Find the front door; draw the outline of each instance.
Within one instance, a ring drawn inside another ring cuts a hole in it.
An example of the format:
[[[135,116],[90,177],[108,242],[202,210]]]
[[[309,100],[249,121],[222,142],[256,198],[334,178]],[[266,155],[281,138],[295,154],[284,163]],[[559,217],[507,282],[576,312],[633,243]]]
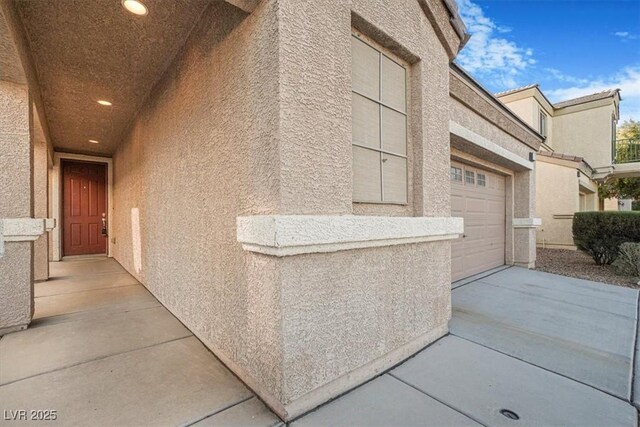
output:
[[[106,164],[64,161],[63,167],[63,255],[106,254],[106,236],[102,235],[103,227],[103,217],[106,223],[107,202],[106,197]]]

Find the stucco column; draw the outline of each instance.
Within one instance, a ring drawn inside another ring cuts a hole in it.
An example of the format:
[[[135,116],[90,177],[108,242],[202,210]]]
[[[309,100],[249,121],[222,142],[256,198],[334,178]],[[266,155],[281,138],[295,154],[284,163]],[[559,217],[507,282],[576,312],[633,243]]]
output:
[[[419,63],[414,66],[414,71],[411,76],[411,117],[413,138],[416,143],[413,148],[416,161],[416,174],[414,191],[416,216],[450,216],[450,188],[449,171],[450,159],[449,108],[442,108],[449,105],[449,78],[448,57],[442,54]]]
[[[513,227],[514,239],[513,264],[524,267],[531,268],[535,267],[536,253],[536,228],[534,218],[536,214],[535,197],[535,169],[529,171],[517,172],[514,177],[514,206]]]
[[[277,2],[278,38],[277,151],[279,158],[272,175],[278,176],[278,205],[274,212],[237,217],[237,237],[245,252],[248,303],[254,332],[243,350],[250,355],[249,362],[230,366],[283,419],[290,420],[386,370],[447,333],[450,314],[450,241],[463,232],[462,221],[450,218],[448,102],[449,60],[417,2],[389,9],[376,2],[363,2],[358,5],[330,0],[282,0]],[[374,206],[380,213],[373,215],[353,214],[352,103],[352,29],[384,45],[409,64],[410,133],[416,152],[408,154],[415,163],[414,203],[410,203],[404,216],[390,216],[389,206]],[[261,2],[254,14],[260,14],[271,2]]]
[[[34,215],[38,218],[48,218],[48,178],[49,156],[48,149],[46,141],[40,132],[35,132],[33,145],[34,153],[33,182],[33,191]],[[47,280],[49,276],[49,234],[44,232],[34,243],[34,280],[38,281]],[[37,114],[35,109],[33,109],[33,115]]]
[[[31,238],[22,238],[23,233],[27,235],[33,215],[32,184],[32,172],[33,160],[30,124],[30,106],[29,93],[26,86],[0,81],[0,217],[3,221],[3,255],[0,259],[0,335],[9,332],[26,328],[31,320],[33,312],[33,242]]]

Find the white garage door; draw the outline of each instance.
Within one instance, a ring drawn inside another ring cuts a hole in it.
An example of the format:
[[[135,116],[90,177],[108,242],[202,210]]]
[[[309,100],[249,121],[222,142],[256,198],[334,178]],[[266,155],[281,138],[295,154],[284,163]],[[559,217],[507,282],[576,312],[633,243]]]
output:
[[[464,218],[464,236],[453,241],[452,246],[452,282],[504,264],[505,258],[505,177],[482,169],[451,161],[451,216]]]

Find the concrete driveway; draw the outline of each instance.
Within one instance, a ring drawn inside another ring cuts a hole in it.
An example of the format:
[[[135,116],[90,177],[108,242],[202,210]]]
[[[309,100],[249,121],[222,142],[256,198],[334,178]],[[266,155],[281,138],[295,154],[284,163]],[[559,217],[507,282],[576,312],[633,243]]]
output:
[[[452,294],[453,314],[450,329],[452,334],[572,379],[624,400],[630,401],[636,335],[638,291],[625,288],[518,268],[510,268],[469,283],[457,285]]]
[[[638,291],[624,288],[513,267],[498,269],[455,283],[452,295],[453,312],[449,335],[441,339],[395,369],[298,420],[294,425],[431,425],[435,426],[472,425],[499,426],[637,426],[637,413],[631,403],[640,393],[633,392],[634,352],[636,345]]]

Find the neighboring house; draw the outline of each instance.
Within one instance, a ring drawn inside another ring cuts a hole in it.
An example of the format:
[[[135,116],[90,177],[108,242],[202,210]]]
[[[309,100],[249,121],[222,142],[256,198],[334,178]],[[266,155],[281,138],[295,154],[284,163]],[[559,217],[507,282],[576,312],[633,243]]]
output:
[[[575,248],[571,229],[574,212],[612,209],[617,209],[617,200],[598,200],[598,182],[609,177],[640,175],[640,159],[622,164],[616,164],[616,124],[619,118],[620,91],[615,89],[552,104],[536,84],[496,94],[505,105],[544,136],[545,140],[537,157],[536,168],[537,216],[541,218],[542,224],[537,234],[538,246],[557,248]]]
[[[534,154],[544,139],[452,62],[468,36],[451,0],[319,1],[295,0],[254,0],[149,2],[148,15],[131,15],[118,1],[94,0],[72,3],[56,0],[0,1],[0,315],[0,334],[27,328],[34,312],[33,280],[48,279],[47,263],[69,255],[98,254],[114,257],[152,293],[283,419],[289,420],[350,389],[402,361],[446,333],[451,313],[451,281],[504,264],[532,267],[535,262],[535,193]]]

